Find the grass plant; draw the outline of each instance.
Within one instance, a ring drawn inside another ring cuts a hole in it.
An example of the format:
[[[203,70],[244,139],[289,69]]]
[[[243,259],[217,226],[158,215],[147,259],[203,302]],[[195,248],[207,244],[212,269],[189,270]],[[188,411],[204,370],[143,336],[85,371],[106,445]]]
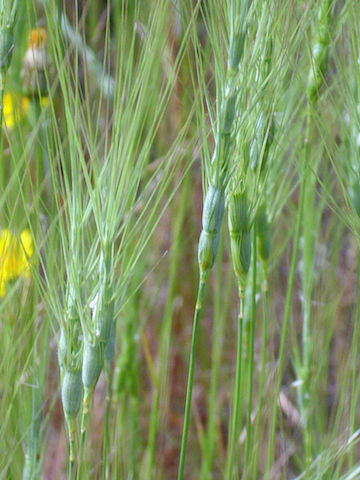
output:
[[[97,0],[33,0],[26,2],[2,0],[0,4],[0,395],[0,479],[170,479],[203,480],[312,479],[347,480],[359,478],[360,467],[359,288],[360,141],[359,4],[335,0],[277,1]]]

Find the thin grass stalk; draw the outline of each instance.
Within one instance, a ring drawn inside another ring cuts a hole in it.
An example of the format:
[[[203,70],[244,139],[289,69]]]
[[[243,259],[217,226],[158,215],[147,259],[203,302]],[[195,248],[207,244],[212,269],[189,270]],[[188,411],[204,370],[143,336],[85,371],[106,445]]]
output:
[[[170,267],[167,296],[163,319],[161,323],[162,326],[160,336],[160,347],[157,377],[158,381],[154,386],[154,390],[150,420],[150,424],[148,440],[148,446],[149,456],[147,470],[147,478],[152,479],[156,471],[154,471],[156,447],[156,438],[158,430],[159,407],[161,395],[161,388],[166,388],[167,382],[164,381],[168,375],[169,356],[172,320],[173,305],[178,268],[182,242],[181,241],[181,232],[183,225],[186,209],[186,200],[188,197],[190,182],[190,176],[187,176],[182,186],[182,190],[177,213],[172,244],[171,262]],[[163,379],[163,384],[160,386],[160,379]]]
[[[131,434],[130,459],[130,463],[129,476],[135,480],[139,478],[138,472],[139,470],[138,453],[141,449],[139,433],[139,404],[138,393],[136,390],[130,397],[130,430]],[[135,375],[134,376],[134,382],[136,382]]]
[[[196,306],[194,314],[194,320],[191,347],[183,429],[178,472],[178,480],[182,480],[184,471],[190,412],[194,370],[198,325],[203,299],[205,285],[216,258],[219,244],[221,227],[223,219],[225,206],[225,192],[231,170],[230,164],[232,143],[232,138],[238,92],[237,85],[237,78],[240,62],[243,52],[246,27],[245,22],[245,16],[247,11],[248,1],[243,2],[241,8],[232,1],[230,5],[229,17],[230,35],[228,50],[228,63],[226,73],[221,90],[223,95],[221,102],[218,121],[215,134],[215,149],[209,170],[208,187],[203,207],[202,226],[198,248],[198,261],[200,273]]]
[[[246,434],[245,451],[244,474],[246,479],[246,477],[249,467],[250,459],[250,455],[252,447],[252,418],[253,388],[254,366],[254,351],[255,333],[256,311],[256,293],[257,271],[257,247],[256,222],[253,227],[252,256],[252,279],[251,302],[250,334],[249,339],[249,361],[247,385],[247,390],[248,394],[247,403]]]
[[[234,397],[232,419],[231,427],[229,431],[229,439],[227,453],[226,471],[225,476],[226,479],[231,480],[233,476],[235,450],[237,442],[239,429],[239,421],[241,412],[242,386],[243,364],[242,360],[243,354],[242,352],[243,348],[243,332],[244,310],[244,293],[241,289],[239,292],[239,304],[240,302],[237,329],[237,341],[236,364],[235,380]]]
[[[217,395],[219,383],[219,376],[222,348],[222,341],[226,317],[225,312],[221,310],[225,305],[229,305],[223,297],[227,298],[222,288],[224,247],[225,248],[224,236],[222,235],[220,242],[219,250],[216,267],[216,284],[217,286],[215,295],[214,306],[213,337],[211,359],[211,374],[208,407],[207,432],[206,431],[204,454],[200,476],[201,480],[207,480],[212,477],[212,473],[214,460],[214,453],[216,438],[216,421]],[[225,287],[225,292],[228,292],[230,283],[226,282],[229,284]],[[227,277],[230,279],[230,275]]]
[[[233,267],[236,276],[239,295],[239,310],[237,330],[237,343],[236,366],[233,409],[231,424],[229,430],[229,435],[225,477],[229,480],[233,477],[234,467],[234,456],[238,438],[240,411],[241,407],[243,376],[243,350],[245,293],[247,277],[251,258],[251,245],[249,242],[250,228],[248,218],[248,206],[245,188],[244,191],[240,191],[230,194],[229,198],[228,221],[228,228],[230,235],[231,255]]]
[[[302,346],[302,364],[299,370],[298,378],[299,382],[299,405],[303,424],[305,463],[306,469],[312,463],[312,435],[310,425],[310,411],[311,401],[309,384],[312,352],[312,342],[310,326],[312,298],[312,273],[314,252],[313,231],[313,215],[315,195],[315,180],[314,176],[309,179],[309,170],[305,171],[307,190],[305,204],[305,213],[302,223],[303,238],[303,311]],[[313,128],[313,120],[315,108],[319,95],[319,91],[324,82],[327,66],[329,39],[329,28],[331,0],[325,0],[320,4],[317,31],[313,47],[313,63],[309,73],[307,89],[308,117],[306,135],[304,142],[307,156],[311,156],[310,143],[310,138]],[[316,171],[310,174],[316,176]]]
[[[307,177],[307,188],[302,231],[303,229],[303,314],[302,337],[302,344],[303,360],[299,376],[300,383],[299,390],[299,404],[303,423],[304,433],[305,463],[306,467],[310,465],[312,457],[312,439],[310,419],[310,409],[311,405],[310,388],[310,376],[312,349],[312,341],[310,327],[312,299],[311,297],[312,289],[312,272],[314,257],[313,232],[313,220],[315,189],[315,173],[310,172],[311,178]]]
[[[293,288],[294,284],[297,262],[297,256],[299,248],[303,215],[305,201],[308,164],[308,140],[312,126],[312,116],[309,111],[307,118],[305,141],[303,152],[301,178],[300,194],[293,245],[285,302],[283,319],[280,342],[276,385],[274,397],[272,414],[270,431],[268,445],[267,467],[266,472],[266,479],[270,479],[271,469],[274,459],[274,448],[277,424],[278,402],[282,379],[283,369],[285,358],[285,349],[287,334],[289,320],[291,312]]]
[[[268,286],[268,270],[267,261],[263,261],[264,278],[263,285],[263,301],[262,324],[262,334],[261,365],[259,381],[258,403],[256,421],[254,431],[254,438],[257,439],[261,438],[260,433],[264,389],[267,360],[267,348],[268,332],[269,310],[270,302]],[[251,478],[255,479],[258,478],[258,470],[259,442],[258,442],[255,449],[254,456],[252,474]]]
[[[109,475],[108,454],[110,442],[110,434],[109,421],[110,417],[111,397],[112,391],[111,387],[112,383],[112,376],[111,369],[109,366],[105,367],[106,387],[105,405],[104,426],[104,432],[103,455],[102,480],[108,479]]]
[[[189,427],[191,403],[194,373],[197,336],[198,325],[204,297],[205,282],[203,279],[199,284],[198,292],[194,316],[192,338],[190,355],[186,396],[185,411],[184,416],[183,431],[180,454],[178,474],[178,480],[182,480],[184,471],[187,440]]]

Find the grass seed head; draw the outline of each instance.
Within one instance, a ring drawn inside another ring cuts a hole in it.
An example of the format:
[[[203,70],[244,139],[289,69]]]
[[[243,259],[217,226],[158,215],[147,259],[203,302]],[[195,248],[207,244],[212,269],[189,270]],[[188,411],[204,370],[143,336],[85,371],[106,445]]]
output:
[[[198,250],[198,260],[200,271],[200,276],[204,279],[213,266],[216,258],[219,244],[221,226],[224,214],[225,200],[224,190],[210,185],[206,195],[203,209],[202,222],[202,226],[203,228],[200,236]]]
[[[86,341],[85,340],[83,355],[82,377],[82,381],[85,388],[90,391],[94,388],[97,382],[103,367],[104,358],[103,355],[104,347],[102,342],[97,342],[93,345]]]
[[[225,199],[224,190],[210,185],[206,195],[203,209],[202,222],[202,226],[203,230],[209,233],[214,234],[218,234],[220,231],[223,218],[224,214],[225,203]]]
[[[198,260],[201,278],[205,279],[207,275],[212,268],[214,264],[216,257],[218,249],[219,243],[219,234],[213,234],[202,230],[199,241],[198,252]]]
[[[233,266],[234,270],[242,289],[244,289],[246,280],[246,276],[249,270],[251,259],[251,231],[248,220],[248,208],[246,192],[244,189],[230,194],[228,210],[228,226],[230,234],[231,253]]]
[[[229,204],[228,215],[228,219],[229,229],[230,233],[239,233],[243,231],[248,229],[248,208],[246,192],[244,189],[243,191],[239,191],[230,195]]]
[[[244,291],[246,281],[246,277],[249,270],[251,258],[251,231],[244,231],[237,234],[231,234],[230,239],[232,261],[233,265],[234,271],[237,277],[241,287]]]
[[[62,384],[62,400],[64,412],[67,418],[74,420],[80,410],[82,397],[82,388],[81,373],[81,369],[74,371],[65,370],[63,379]]]

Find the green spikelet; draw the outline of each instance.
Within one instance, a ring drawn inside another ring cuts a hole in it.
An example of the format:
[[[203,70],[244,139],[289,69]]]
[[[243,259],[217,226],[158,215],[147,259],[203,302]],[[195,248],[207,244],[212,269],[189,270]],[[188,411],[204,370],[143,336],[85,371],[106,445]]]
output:
[[[230,234],[231,233],[237,234],[241,232],[248,229],[247,199],[245,191],[244,191],[231,194],[229,202],[228,218],[228,222]]]
[[[228,226],[230,234],[230,240],[232,261],[234,270],[242,289],[244,289],[246,281],[246,277],[249,270],[251,259],[251,233],[248,221],[247,204],[246,191],[232,193],[229,198],[228,221]]]
[[[199,241],[198,254],[198,260],[201,278],[205,279],[208,273],[212,268],[214,264],[218,250],[221,226],[224,214],[225,202],[224,190],[216,187],[210,186],[207,192],[204,204],[202,220],[202,230]]]
[[[81,369],[74,371],[65,370],[64,373],[62,385],[62,400],[64,412],[67,418],[70,422],[74,421],[79,411],[81,406],[82,394],[82,388]]]
[[[107,343],[110,337],[114,320],[114,302],[112,298],[112,289],[108,283],[107,283],[101,287],[99,291],[98,303],[96,308],[95,321],[95,328],[98,332],[99,336],[99,341]]]
[[[230,240],[232,261],[234,270],[242,289],[244,288],[246,281],[246,277],[249,269],[251,258],[251,235],[249,231],[245,231],[238,234],[234,233],[230,234]]]
[[[110,337],[114,320],[114,308],[113,291],[110,279],[110,275],[112,263],[112,259],[111,250],[108,242],[105,241],[100,253],[99,268],[99,286],[98,293],[93,302],[93,316],[94,328],[97,333],[97,341],[107,343]]]
[[[103,365],[104,360],[103,357],[103,345],[101,342],[97,342],[93,345],[86,340],[84,346],[83,356],[82,375],[82,380],[85,390],[91,391],[94,389],[100,375]]]

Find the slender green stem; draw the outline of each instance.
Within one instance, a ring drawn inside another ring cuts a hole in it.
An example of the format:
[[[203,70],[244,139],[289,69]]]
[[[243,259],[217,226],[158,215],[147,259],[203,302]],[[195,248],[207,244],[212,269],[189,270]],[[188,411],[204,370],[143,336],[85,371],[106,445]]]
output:
[[[204,456],[200,476],[201,480],[207,480],[211,477],[212,467],[214,460],[214,455],[216,427],[215,422],[216,418],[217,398],[222,347],[222,342],[226,313],[224,310],[224,305],[228,305],[227,299],[230,292],[230,288],[232,281],[232,271],[228,276],[227,283],[224,290],[222,283],[222,277],[224,246],[223,235],[220,241],[219,251],[217,258],[217,266],[216,270],[217,286],[214,304],[214,313],[213,336],[211,359],[212,360],[209,399],[208,408],[207,431],[205,442]],[[224,292],[226,298],[224,301]]]
[[[260,438],[260,424],[263,400],[263,395],[265,380],[265,374],[267,355],[268,322],[269,303],[267,263],[264,263],[264,273],[263,296],[264,302],[263,306],[262,333],[263,331],[262,344],[261,367],[259,382],[258,407],[254,435],[255,440]],[[257,444],[255,449],[252,474],[251,478],[255,479],[258,478],[258,466],[259,444]]]
[[[305,199],[308,162],[308,135],[305,139],[305,144],[302,169],[302,178],[300,190],[300,194],[293,248],[286,295],[283,320],[280,343],[279,354],[277,379],[275,393],[275,399],[273,403],[272,422],[270,432],[269,445],[267,463],[267,471],[266,478],[270,478],[270,471],[274,458],[274,448],[277,423],[278,403],[278,399],[280,391],[284,361],[285,346],[286,342],[288,326],[291,311],[292,301],[292,296],[296,270],[297,262],[297,255],[299,247]],[[306,132],[309,132],[309,116],[308,114]]]
[[[309,423],[309,416],[310,398],[309,385],[312,345],[310,328],[311,308],[311,297],[312,283],[311,278],[313,266],[313,215],[315,187],[312,180],[309,181],[308,174],[308,169],[304,173],[307,190],[304,202],[306,215],[303,215],[303,299],[304,306],[303,311],[302,342],[302,351],[303,359],[299,377],[299,400],[300,410],[303,422],[303,436],[305,459],[306,468],[310,465],[312,456],[312,438]],[[310,102],[308,112],[305,145],[305,155],[309,158],[309,141],[312,128],[313,108]]]
[[[85,443],[86,439],[86,427],[88,419],[89,409],[93,391],[85,390],[84,394],[82,414],[81,423],[81,433],[80,442],[79,457],[79,461],[77,475],[77,480],[81,480],[83,460]]]
[[[191,403],[193,383],[195,360],[197,337],[197,333],[200,314],[201,312],[205,285],[205,281],[200,281],[199,284],[197,299],[194,315],[192,338],[189,366],[187,387],[185,408],[182,439],[178,472],[178,480],[182,480],[183,478],[185,462],[187,441],[189,426]]]
[[[69,461],[68,480],[74,480],[75,462],[75,434],[76,430],[75,425],[73,419],[66,419],[67,427],[68,427],[69,449]]]
[[[139,419],[138,412],[139,414],[138,405],[138,396],[133,394],[130,397],[129,408],[130,406],[130,429],[131,433],[130,462],[129,477],[134,480],[138,479],[138,464],[137,460],[138,456],[137,453],[139,446],[139,438],[138,434],[139,430]]]
[[[231,480],[233,471],[233,466],[234,452],[238,437],[238,430],[241,405],[241,388],[242,366],[242,359],[243,329],[244,307],[244,292],[239,286],[239,303],[240,301],[238,318],[237,339],[237,345],[236,366],[235,381],[234,400],[232,420],[227,458],[225,479]]]
[[[108,478],[108,452],[110,443],[109,426],[109,418],[111,402],[111,371],[109,368],[105,368],[106,389],[105,406],[104,432],[103,457],[103,462],[102,479],[104,480]]]
[[[246,431],[245,456],[244,473],[246,479],[250,458],[250,454],[252,446],[252,423],[251,416],[252,412],[253,390],[254,362],[254,348],[255,336],[256,292],[257,271],[256,236],[256,223],[253,229],[252,267],[252,284],[251,307],[250,332],[249,345],[249,358],[248,381],[248,397],[247,408]]]

